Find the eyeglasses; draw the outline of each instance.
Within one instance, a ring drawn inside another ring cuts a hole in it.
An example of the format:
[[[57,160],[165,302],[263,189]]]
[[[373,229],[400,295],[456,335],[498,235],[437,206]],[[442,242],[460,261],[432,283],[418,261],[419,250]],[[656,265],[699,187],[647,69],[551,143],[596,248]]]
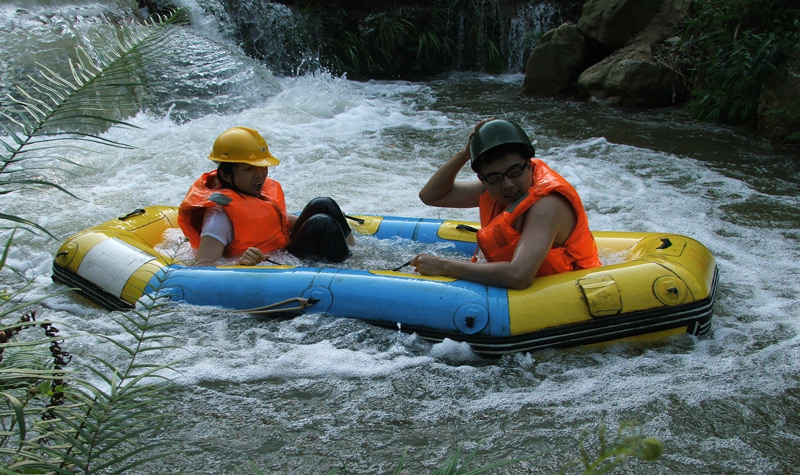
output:
[[[506,176],[511,179],[516,178],[522,175],[524,171],[531,163],[527,162],[523,165],[515,165],[511,167],[504,173],[497,172],[484,175],[478,174],[481,180],[489,184],[496,184],[502,182]]]

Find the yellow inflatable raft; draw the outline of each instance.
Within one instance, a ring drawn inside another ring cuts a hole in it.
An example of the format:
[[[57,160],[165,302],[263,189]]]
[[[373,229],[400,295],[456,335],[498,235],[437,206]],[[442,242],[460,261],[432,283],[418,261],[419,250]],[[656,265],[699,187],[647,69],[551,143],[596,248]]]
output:
[[[437,342],[446,338],[468,342],[478,354],[490,355],[574,346],[641,336],[653,337],[687,332],[698,336],[708,331],[712,316],[718,273],[713,256],[702,244],[686,236],[662,233],[594,232],[602,256],[616,256],[604,267],[538,278],[530,288],[518,291],[459,280],[378,269],[369,270],[289,266],[241,266],[189,267],[155,250],[167,230],[177,227],[177,208],[156,206],[137,210],[75,234],[60,246],[53,263],[53,280],[72,287],[96,303],[110,309],[132,308],[142,297],[162,296],[180,302],[251,312],[320,313],[336,317],[355,318],[416,334]],[[385,216],[352,216],[354,231],[381,239],[406,239],[429,243],[446,243],[468,257],[474,252],[476,223],[468,222]]]

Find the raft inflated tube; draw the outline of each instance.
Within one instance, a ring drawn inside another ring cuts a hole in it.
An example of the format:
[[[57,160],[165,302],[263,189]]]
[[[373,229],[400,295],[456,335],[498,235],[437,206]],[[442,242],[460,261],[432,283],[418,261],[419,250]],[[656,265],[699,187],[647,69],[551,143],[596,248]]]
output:
[[[175,226],[177,215],[172,207],[152,207],[147,209],[140,209],[77,234],[66,241],[57,252],[53,264],[54,280],[79,289],[89,298],[108,308],[115,309],[130,308],[146,294],[150,280],[162,268],[172,262],[153,248],[163,240],[164,230]]]
[[[379,239],[391,239],[395,238],[406,239],[418,242],[429,243],[446,242],[454,246],[455,250],[466,255],[472,255],[476,248],[476,235],[477,229],[474,222],[469,224],[459,221],[418,218],[396,217],[356,216],[365,222],[354,227],[361,234],[370,235]]]
[[[224,300],[227,308],[238,310],[256,309],[265,305],[265,292],[270,302],[278,302],[298,297],[316,302],[307,308],[307,312],[351,317],[391,326],[400,322],[410,328],[427,327],[454,334],[509,335],[508,301],[505,289],[445,278],[427,278],[388,271],[378,274],[368,271],[326,268],[291,267],[286,268],[244,267],[239,266],[196,268],[173,266],[163,270],[150,281],[153,288],[160,286],[160,295],[168,295],[174,300],[213,306]]]
[[[357,270],[319,267],[255,266],[190,267],[172,261],[155,250],[167,229],[176,228],[177,209],[169,207],[148,207],[75,234],[60,247],[53,264],[53,279],[71,286],[95,302],[112,309],[129,308],[141,299],[164,297],[194,305],[206,305],[247,312],[310,312],[357,319],[418,334],[434,342],[447,338],[468,342],[477,353],[488,355],[566,347],[630,338],[647,338],[679,333],[703,334],[709,329],[716,294],[718,273],[713,256],[701,243],[681,235],[650,233],[594,232],[598,247],[607,253],[622,253],[619,263],[538,278],[525,290],[512,290],[444,277],[431,277],[385,270]],[[476,223],[415,218],[358,215],[354,231],[380,239],[406,239],[426,243],[447,243],[466,256],[474,253]]]
[[[86,233],[79,239],[71,241],[57,253],[55,262],[60,268],[58,274],[66,284],[80,288],[88,283],[108,294],[119,299],[116,307],[130,307],[147,292],[148,284],[163,266],[167,265],[165,259],[153,255],[120,238],[100,233]],[[72,270],[73,279],[65,270]]]

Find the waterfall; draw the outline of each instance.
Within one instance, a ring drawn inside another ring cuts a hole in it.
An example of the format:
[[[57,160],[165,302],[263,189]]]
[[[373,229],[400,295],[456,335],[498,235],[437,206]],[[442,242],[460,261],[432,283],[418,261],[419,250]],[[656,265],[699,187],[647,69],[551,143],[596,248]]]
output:
[[[508,31],[505,36],[507,45],[506,62],[506,71],[511,72],[524,71],[527,56],[542,36],[548,31],[558,26],[561,22],[561,11],[553,3],[529,2],[520,2],[515,16],[511,17],[508,26]]]
[[[398,32],[407,36],[395,39],[399,53],[383,58],[367,58],[397,63],[382,67],[396,69],[382,76],[379,71],[364,70],[361,78],[384,77],[412,78],[456,71],[503,73],[522,73],[527,56],[541,35],[562,21],[564,7],[554,3],[535,0],[508,2],[498,0],[434,1],[431,5],[392,12],[381,18],[380,12],[338,12],[319,6],[302,10],[279,3],[260,0],[180,0],[177,5],[190,11],[191,25],[176,31],[172,44],[177,53],[164,56],[163,60],[149,65],[142,73],[148,85],[146,102],[151,112],[168,114],[179,123],[213,112],[224,114],[239,111],[272,97],[279,90],[274,76],[294,77],[321,70],[356,78],[356,74],[336,63],[337,48],[346,34],[388,34],[377,30],[394,25],[403,26]],[[118,0],[112,5],[80,0],[71,4],[55,6],[46,1],[36,2],[23,9],[5,5],[1,18],[4,32],[1,46],[8,51],[27,50],[32,54],[8,56],[0,65],[4,80],[0,92],[13,94],[15,86],[29,84],[28,74],[36,74],[38,64],[47,64],[61,74],[70,75],[67,57],[75,58],[75,48],[80,46],[92,54],[98,36],[111,36],[117,25],[130,20],[142,20],[148,13],[139,9],[133,0]],[[407,18],[437,20],[436,31],[426,30],[447,45],[447,55],[425,60],[407,51],[421,41],[420,33],[425,25],[410,22]],[[364,36],[362,47],[371,47],[370,37]],[[412,64],[422,64],[416,71],[408,71]]]
[[[397,42],[397,47],[415,48],[422,40],[422,36],[432,32],[442,44],[452,44],[450,61],[435,65],[435,74],[453,70],[501,73],[522,73],[527,56],[543,33],[559,25],[567,8],[560,3],[538,0],[511,2],[500,0],[471,0],[460,2],[435,1],[425,6],[397,6],[395,11],[348,11],[344,13],[318,6],[301,9],[263,0],[199,0],[206,12],[219,18],[220,25],[245,52],[279,75],[296,75],[306,69],[334,63],[344,55],[340,49],[343,38],[361,35],[366,47],[373,47],[376,35],[382,40],[389,38]],[[390,50],[384,59],[391,61],[402,61],[399,54]],[[406,59],[419,61],[419,57],[410,54]],[[395,27],[394,31],[379,30]]]
[[[283,4],[258,0],[226,0],[224,3],[226,16],[230,19],[233,31],[242,49],[250,56],[260,61],[275,73],[283,75],[296,75],[300,66],[315,57],[320,47],[319,39],[324,36],[313,13],[298,11]]]

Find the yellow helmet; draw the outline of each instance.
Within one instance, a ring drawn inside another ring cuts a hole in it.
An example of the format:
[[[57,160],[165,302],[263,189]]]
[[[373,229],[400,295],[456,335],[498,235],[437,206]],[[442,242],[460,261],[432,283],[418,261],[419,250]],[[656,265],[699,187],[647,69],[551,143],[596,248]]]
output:
[[[207,158],[216,162],[225,162],[244,163],[261,167],[274,166],[280,163],[278,159],[270,154],[267,143],[257,130],[245,127],[237,126],[229,129],[220,134],[214,142],[212,152]]]

